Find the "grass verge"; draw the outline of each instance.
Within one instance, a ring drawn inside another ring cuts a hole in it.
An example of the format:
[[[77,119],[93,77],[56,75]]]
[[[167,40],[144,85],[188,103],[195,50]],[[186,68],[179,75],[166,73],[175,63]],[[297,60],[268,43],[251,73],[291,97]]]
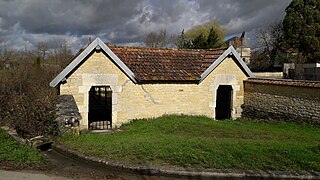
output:
[[[10,138],[4,130],[0,129],[0,165],[1,167],[10,168],[41,168],[41,166],[45,165],[46,160],[45,159],[43,155],[38,151],[29,147],[20,145],[16,142]]]
[[[317,128],[292,124],[273,124],[242,121],[213,121],[211,118],[169,115],[150,120],[137,120],[122,126],[123,131],[114,133],[110,135],[94,134],[85,134],[78,136],[70,135],[59,137],[57,141],[67,147],[89,155],[114,160],[138,164],[169,166],[177,166],[203,168],[232,169],[249,170],[270,170],[290,172],[319,171],[320,167],[320,130]]]

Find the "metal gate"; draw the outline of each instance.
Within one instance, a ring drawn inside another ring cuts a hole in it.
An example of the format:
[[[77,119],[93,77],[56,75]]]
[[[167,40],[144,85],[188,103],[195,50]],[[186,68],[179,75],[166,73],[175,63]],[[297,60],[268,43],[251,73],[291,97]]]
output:
[[[110,87],[111,86],[92,86],[89,92],[89,104],[88,123],[89,130],[100,130],[111,129],[112,127],[112,91]]]

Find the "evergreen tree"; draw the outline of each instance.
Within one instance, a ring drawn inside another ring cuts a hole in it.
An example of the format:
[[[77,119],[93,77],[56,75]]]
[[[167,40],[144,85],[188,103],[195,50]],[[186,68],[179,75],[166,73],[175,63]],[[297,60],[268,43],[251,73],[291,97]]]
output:
[[[221,47],[221,43],[219,42],[221,42],[220,38],[213,27],[211,27],[209,34],[207,38],[207,48],[216,48]]]
[[[175,44],[179,49],[184,48],[185,37],[184,32],[184,28],[181,33],[179,34],[181,35],[178,35],[175,41]]]
[[[185,36],[184,29],[183,29],[181,33],[179,34],[181,35],[178,35],[175,41],[175,45],[180,49],[188,49],[192,48],[192,45],[191,40],[186,38]]]
[[[208,46],[207,41],[203,34],[201,32],[196,38],[192,40],[192,49],[207,49]]]
[[[293,0],[286,9],[286,14],[285,18],[283,22],[284,34],[285,41],[288,46],[289,47],[298,49],[303,58],[303,62],[320,62],[320,0]]]

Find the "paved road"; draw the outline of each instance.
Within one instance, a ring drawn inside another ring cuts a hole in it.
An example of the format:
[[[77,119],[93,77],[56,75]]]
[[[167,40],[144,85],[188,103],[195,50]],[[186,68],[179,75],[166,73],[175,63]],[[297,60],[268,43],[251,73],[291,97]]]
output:
[[[0,170],[0,180],[36,180],[68,180],[68,178],[64,177],[58,177],[60,176],[42,174],[38,172],[34,172],[14,171]]]

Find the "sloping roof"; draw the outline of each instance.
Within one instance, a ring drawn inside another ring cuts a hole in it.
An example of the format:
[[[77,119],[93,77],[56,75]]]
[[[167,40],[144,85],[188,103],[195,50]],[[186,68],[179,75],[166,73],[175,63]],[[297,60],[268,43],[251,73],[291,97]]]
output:
[[[108,46],[127,66],[132,70],[136,78],[140,81],[199,81],[199,78],[204,71],[216,60],[221,56],[226,49],[202,50],[191,50],[161,49],[133,47]]]
[[[249,68],[246,65],[232,46],[227,49],[194,50],[186,49],[181,50],[173,49],[160,49],[136,47],[108,46],[98,38],[97,38],[68,65],[58,76],[51,81],[50,86],[54,87],[66,79],[81,62],[85,60],[93,50],[101,50],[135,83],[162,81],[189,81],[200,82],[206,78],[227,56],[232,55],[237,63],[248,77],[252,77],[253,75]]]

